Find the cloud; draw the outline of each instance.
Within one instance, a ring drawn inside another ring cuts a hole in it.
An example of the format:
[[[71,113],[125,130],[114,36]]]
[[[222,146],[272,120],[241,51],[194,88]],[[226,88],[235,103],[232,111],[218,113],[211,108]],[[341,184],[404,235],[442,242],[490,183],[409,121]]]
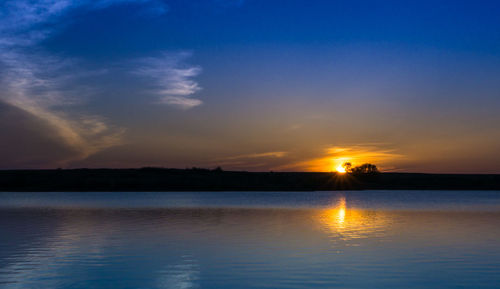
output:
[[[170,105],[175,106],[181,109],[189,109],[191,108],[202,104],[202,101],[198,99],[194,99],[180,96],[173,96],[167,95],[162,98],[160,102],[163,103]]]
[[[358,144],[360,145],[344,146],[335,146],[324,149],[322,156],[306,160],[296,162],[280,166],[276,170],[296,170],[319,171],[331,171],[346,162],[351,162],[354,166],[366,163],[373,163],[383,170],[390,170],[395,168],[390,165],[404,158],[403,155],[396,153],[394,149],[386,148],[387,144]]]
[[[287,155],[289,153],[282,151],[275,151],[271,152],[257,153],[241,155],[224,158],[224,160],[231,160],[246,159],[265,158],[281,158]]]
[[[118,128],[108,124],[103,117],[79,112],[74,105],[83,103],[93,89],[78,84],[77,78],[97,72],[83,70],[75,60],[56,56],[43,51],[38,44],[50,36],[61,27],[60,18],[70,11],[78,8],[92,10],[105,8],[116,4],[127,3],[148,4],[149,8],[155,10],[157,14],[162,11],[166,12],[167,7],[162,1],[148,0],[105,0],[89,1],[51,0],[14,0],[0,3],[0,101],[4,103],[17,108],[41,120],[55,130],[60,141],[75,153],[66,159],[62,163],[83,159],[101,150],[120,144],[124,129]],[[66,111],[71,108],[71,113]]]
[[[169,105],[182,109],[189,109],[202,104],[202,100],[190,97],[201,89],[196,81],[191,79],[196,76],[201,72],[201,68],[197,66],[189,66],[184,64],[186,58],[188,58],[191,54],[187,52],[173,53],[164,52],[158,57],[149,57],[140,59],[136,62],[138,67],[132,72],[140,76],[154,80],[152,87],[152,91],[159,99],[159,103],[163,103]]]
[[[239,169],[258,171],[268,170],[270,168],[277,166],[277,163],[281,165],[289,153],[284,151],[269,151],[271,152],[254,153],[231,156],[219,158],[211,161],[205,164],[211,167],[220,166],[226,169],[230,169],[241,170]]]
[[[156,16],[164,14],[168,11],[168,6],[162,0],[82,0],[78,1],[64,0],[9,0],[0,2],[0,103],[20,110],[44,123],[43,127],[52,138],[58,140],[58,145],[65,146],[64,158],[57,158],[59,167],[71,162],[84,159],[91,155],[103,150],[123,143],[124,129],[110,124],[105,117],[86,113],[82,105],[100,89],[84,85],[83,79],[101,74],[103,70],[89,71],[76,59],[56,55],[43,49],[41,43],[62,29],[73,11],[105,9],[113,5],[126,4],[136,4],[138,13]],[[183,65],[185,60],[191,53],[164,53],[157,57],[142,58],[134,68],[134,72],[154,80],[153,91],[159,98],[158,102],[184,109],[188,109],[202,104],[201,100],[190,97],[202,88],[192,79],[202,71],[200,67]]]
[[[57,132],[57,137],[61,142],[75,152],[62,163],[85,158],[94,153],[120,143],[120,137],[124,130],[110,126],[101,117],[74,112],[71,114],[64,112],[64,108],[71,107],[78,103],[85,94],[85,90],[76,85],[71,85],[75,77],[66,75],[66,70],[74,70],[74,65],[64,60],[48,56],[43,57],[13,53],[2,53],[2,60],[5,67],[0,82],[2,89],[0,93],[0,99],[5,103],[18,108],[28,113],[49,125]]]
[[[58,140],[58,137],[54,137],[57,133],[53,127],[46,123],[41,121],[29,113],[18,108],[0,101],[0,132],[2,141],[0,143],[0,169],[25,168],[41,168],[44,166],[57,167],[60,160],[64,160],[71,157],[76,153],[73,149],[62,143]]]
[[[0,4],[0,46],[26,46],[33,45],[45,39],[60,27],[62,23],[57,23],[60,17],[75,9],[97,10],[107,8],[113,5],[128,3],[131,4],[142,4],[144,10],[156,15],[160,15],[164,14],[168,11],[168,7],[163,1],[157,0],[82,0],[78,1],[66,0],[8,0]]]

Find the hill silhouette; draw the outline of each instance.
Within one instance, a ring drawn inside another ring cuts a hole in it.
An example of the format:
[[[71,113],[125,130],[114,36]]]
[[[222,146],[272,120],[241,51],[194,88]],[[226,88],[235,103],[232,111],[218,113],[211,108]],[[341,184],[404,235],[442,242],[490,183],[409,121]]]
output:
[[[139,169],[88,169],[24,170],[8,170],[0,171],[0,191],[302,191],[325,190],[438,190],[500,190],[500,174],[436,174],[406,173],[346,174],[311,172],[262,172],[224,171],[219,168],[214,170],[194,168],[190,169],[143,168]]]

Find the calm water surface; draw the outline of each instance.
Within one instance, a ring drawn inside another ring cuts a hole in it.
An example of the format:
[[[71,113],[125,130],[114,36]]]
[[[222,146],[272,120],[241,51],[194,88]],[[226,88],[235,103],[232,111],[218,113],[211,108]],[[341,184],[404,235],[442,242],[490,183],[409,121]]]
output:
[[[428,191],[364,191],[360,192],[275,192],[243,193],[239,192],[157,193],[0,193],[0,288],[351,288],[500,288],[500,192]]]

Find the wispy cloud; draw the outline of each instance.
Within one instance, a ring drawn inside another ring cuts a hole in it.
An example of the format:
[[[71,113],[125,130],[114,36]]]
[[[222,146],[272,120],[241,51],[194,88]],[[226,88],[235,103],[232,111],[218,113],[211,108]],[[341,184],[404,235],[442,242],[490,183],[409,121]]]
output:
[[[76,153],[69,159],[63,160],[66,162],[85,158],[103,149],[116,145],[120,143],[120,137],[124,130],[108,125],[102,117],[94,116],[75,112],[71,114],[64,112],[64,108],[73,106],[79,102],[84,90],[77,86],[70,89],[64,86],[74,78],[65,74],[66,69],[75,66],[70,62],[48,56],[42,57],[11,53],[2,53],[3,64],[7,67],[4,71],[0,82],[2,89],[0,96],[3,101],[32,115],[47,123],[57,131],[60,141],[71,148]]]
[[[190,66],[185,64],[185,59],[192,55],[188,52],[174,53],[163,52],[159,57],[153,57],[143,58],[137,61],[138,66],[133,72],[138,75],[154,80],[152,87],[152,91],[159,97],[159,102],[182,109],[189,109],[202,104],[201,100],[192,97],[192,95],[202,89],[197,82],[191,79],[201,73],[201,68],[197,66]]]
[[[272,151],[274,152],[255,153],[251,154],[247,154],[235,156],[224,158],[224,160],[233,160],[246,159],[265,158],[281,158],[287,155],[287,152],[281,151]]]
[[[113,125],[104,117],[87,113],[83,106],[87,99],[99,92],[99,88],[83,85],[83,78],[96,75],[104,70],[88,71],[78,60],[51,53],[43,49],[42,42],[64,29],[69,17],[73,11],[90,11],[109,8],[113,5],[128,4],[137,6],[139,15],[159,16],[166,13],[169,7],[161,0],[7,0],[0,2],[0,101],[23,111],[49,125],[57,134],[57,141],[67,147],[69,151],[74,152],[73,156],[65,158],[60,165],[73,161],[83,159],[102,150],[123,143],[123,136],[125,129]],[[201,100],[191,97],[201,89],[194,79],[201,71],[201,67],[186,65],[185,61],[191,54],[186,52],[178,53],[163,53],[156,57],[142,58],[134,63],[133,71],[152,81],[151,89],[158,98],[157,102],[183,109],[188,109],[202,104]]]
[[[26,46],[35,44],[45,39],[62,25],[57,22],[60,17],[75,9],[81,9],[94,10],[103,9],[118,4],[129,3],[144,4],[146,10],[159,15],[166,13],[169,7],[162,1],[158,0],[82,0],[78,1],[66,0],[8,0],[0,4],[0,36],[0,46]]]
[[[59,0],[8,0],[0,3],[0,82],[1,86],[0,100],[24,111],[47,123],[56,130],[62,142],[76,152],[73,157],[63,161],[71,161],[85,158],[103,149],[119,144],[124,130],[107,124],[102,117],[75,112],[74,104],[81,103],[90,89],[76,85],[75,79],[83,74],[92,73],[83,70],[76,65],[74,60],[51,55],[41,49],[37,44],[46,39],[61,27],[60,18],[72,10],[78,8],[91,9],[102,9],[119,3],[133,3],[146,4],[158,14],[166,12],[168,7],[161,1],[151,0],[99,0],[95,1],[85,0],[81,1]],[[67,107],[72,107],[72,113],[65,112]]]
[[[284,151],[270,151],[268,152],[263,152],[244,154],[225,157],[219,158],[211,161],[206,165],[215,167],[216,166],[221,166],[225,168],[240,170],[241,169],[245,170],[262,171],[274,167],[277,163],[281,164],[285,160],[289,153]]]

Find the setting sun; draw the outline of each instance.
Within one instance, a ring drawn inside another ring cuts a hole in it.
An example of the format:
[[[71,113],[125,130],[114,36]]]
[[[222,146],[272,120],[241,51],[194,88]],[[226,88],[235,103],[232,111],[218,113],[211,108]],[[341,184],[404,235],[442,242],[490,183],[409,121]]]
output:
[[[337,172],[342,174],[345,173],[346,173],[346,172],[345,168],[341,165],[338,165],[336,168],[336,170]]]

